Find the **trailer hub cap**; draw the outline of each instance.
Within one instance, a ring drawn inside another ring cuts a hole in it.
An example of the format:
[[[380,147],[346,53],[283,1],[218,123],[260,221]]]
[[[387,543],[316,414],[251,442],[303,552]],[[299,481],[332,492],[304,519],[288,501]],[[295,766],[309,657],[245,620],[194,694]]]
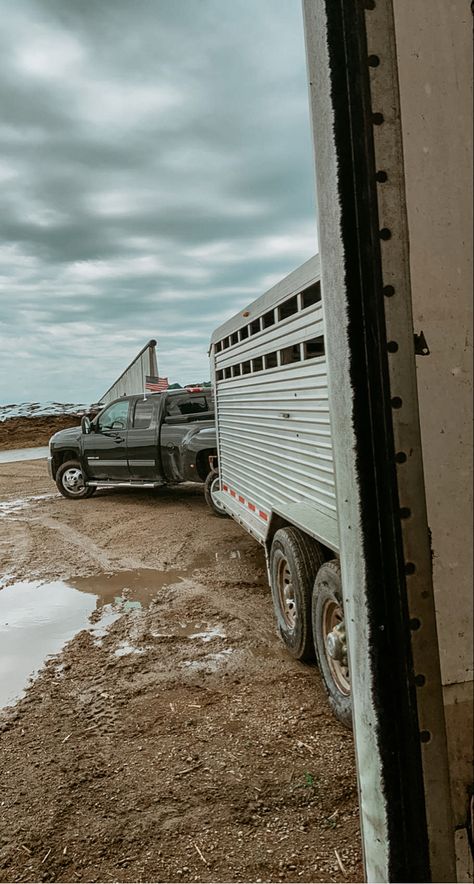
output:
[[[343,618],[343,612],[341,606],[335,601],[329,600],[324,607],[323,616],[323,631],[327,658],[335,684],[340,692],[346,696],[350,695],[350,683],[345,626]]]
[[[286,558],[282,557],[278,563],[277,582],[280,607],[286,626],[290,629],[294,629],[296,624],[297,616],[297,609],[291,574]]]
[[[335,626],[331,632],[327,636],[327,647],[329,655],[334,659],[342,663],[346,661],[347,655],[347,650],[345,642],[345,631],[344,624],[342,623]]]

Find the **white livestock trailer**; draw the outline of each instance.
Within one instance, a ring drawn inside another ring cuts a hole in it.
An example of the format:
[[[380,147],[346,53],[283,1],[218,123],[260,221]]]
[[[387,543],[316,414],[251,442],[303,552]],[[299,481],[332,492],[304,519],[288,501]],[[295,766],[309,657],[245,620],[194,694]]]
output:
[[[338,527],[329,406],[324,324],[321,299],[319,256],[315,256],[214,332],[211,343],[211,363],[215,388],[219,473],[209,478],[206,498],[216,512],[232,516],[265,547],[275,610],[281,636],[295,659],[308,660],[316,653],[332,707],[342,722],[351,723],[350,690],[338,557]]]

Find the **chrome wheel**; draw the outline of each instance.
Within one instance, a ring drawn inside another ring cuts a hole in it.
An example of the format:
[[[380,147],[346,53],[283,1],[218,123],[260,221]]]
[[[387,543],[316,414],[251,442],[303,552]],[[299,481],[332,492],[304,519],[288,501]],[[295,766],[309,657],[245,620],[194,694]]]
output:
[[[277,577],[277,588],[281,611],[286,625],[291,631],[295,628],[297,617],[297,607],[295,594],[293,586],[291,574],[287,559],[282,554],[278,560]]]
[[[328,600],[324,607],[322,621],[324,641],[327,659],[335,684],[340,692],[345,696],[349,696],[351,692],[345,626],[342,608],[336,601]]]
[[[61,481],[64,488],[70,495],[82,495],[86,489],[83,475],[81,470],[75,467],[71,467],[64,472],[61,478]]]

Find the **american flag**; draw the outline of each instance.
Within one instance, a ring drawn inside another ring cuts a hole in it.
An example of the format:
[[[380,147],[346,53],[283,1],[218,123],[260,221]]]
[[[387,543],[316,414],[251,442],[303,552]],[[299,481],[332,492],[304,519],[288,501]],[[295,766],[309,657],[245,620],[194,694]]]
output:
[[[168,378],[162,378],[154,376],[146,376],[145,381],[145,391],[152,392],[162,392],[167,390],[169,386]]]

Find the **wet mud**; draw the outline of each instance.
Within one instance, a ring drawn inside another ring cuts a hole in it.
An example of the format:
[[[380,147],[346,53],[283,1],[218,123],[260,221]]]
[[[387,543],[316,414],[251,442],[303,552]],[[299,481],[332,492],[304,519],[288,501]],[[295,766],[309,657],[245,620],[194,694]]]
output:
[[[35,675],[31,683],[12,689],[20,698],[0,712],[1,792],[0,881],[362,881],[352,735],[331,717],[316,667],[299,665],[288,656],[276,634],[262,551],[233,521],[215,518],[206,508],[200,487],[186,486],[154,493],[100,494],[79,503],[56,496],[40,461],[0,466],[0,502],[28,500],[28,506],[3,508],[0,559],[4,576],[0,591],[0,623],[22,640],[11,642],[11,652]],[[34,662],[29,650],[38,644],[41,616],[46,638]]]

